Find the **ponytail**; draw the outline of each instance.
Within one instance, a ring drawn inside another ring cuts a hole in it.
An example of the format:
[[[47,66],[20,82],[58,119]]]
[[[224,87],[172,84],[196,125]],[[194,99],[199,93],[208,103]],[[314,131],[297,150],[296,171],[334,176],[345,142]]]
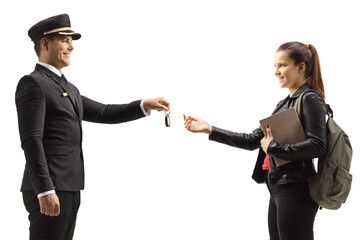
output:
[[[289,56],[294,62],[295,66],[303,62],[305,63],[306,67],[305,73],[305,77],[310,88],[318,92],[325,100],[325,92],[323,83],[322,78],[319,58],[318,54],[315,48],[312,44],[305,44],[298,42],[288,42],[283,44],[279,47],[277,51],[287,51]]]
[[[323,83],[322,78],[320,64],[319,57],[317,51],[313,45],[309,44],[309,49],[311,52],[312,63],[310,68],[312,68],[308,77],[308,83],[310,88],[316,91],[325,99],[325,92]]]

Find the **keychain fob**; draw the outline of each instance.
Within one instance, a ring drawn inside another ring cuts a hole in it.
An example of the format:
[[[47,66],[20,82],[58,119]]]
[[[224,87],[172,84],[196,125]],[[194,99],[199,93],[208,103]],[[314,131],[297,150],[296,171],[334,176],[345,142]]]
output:
[[[165,125],[166,127],[170,127],[170,111],[167,113],[166,111],[165,113],[166,117],[165,115]]]

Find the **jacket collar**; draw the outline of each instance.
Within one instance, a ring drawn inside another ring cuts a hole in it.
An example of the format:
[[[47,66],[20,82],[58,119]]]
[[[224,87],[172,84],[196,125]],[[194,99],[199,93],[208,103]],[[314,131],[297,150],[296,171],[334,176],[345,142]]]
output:
[[[302,93],[307,90],[310,89],[307,83],[304,84],[298,88],[298,89],[290,98],[290,95],[289,95],[281,101],[279,103],[275,109],[272,114],[274,114],[290,100],[288,99],[297,99],[301,94]]]
[[[56,76],[58,75],[47,68],[39,64],[36,64],[35,70],[39,71],[45,74],[50,77]]]
[[[298,88],[298,89],[290,98],[296,99],[297,98],[305,91],[310,89],[310,88],[307,83],[304,83],[303,85]]]
[[[53,66],[47,63],[43,62],[38,62],[37,64],[42,66],[46,68],[54,73],[58,76],[61,77],[62,73],[62,72],[57,69]]]
[[[48,68],[40,64],[36,64],[35,70],[39,71],[43,73],[53,80],[59,84],[59,79],[63,79],[61,80],[60,81],[60,82],[64,81],[66,82],[68,81],[64,78],[63,78]],[[63,84],[62,86],[64,87]]]

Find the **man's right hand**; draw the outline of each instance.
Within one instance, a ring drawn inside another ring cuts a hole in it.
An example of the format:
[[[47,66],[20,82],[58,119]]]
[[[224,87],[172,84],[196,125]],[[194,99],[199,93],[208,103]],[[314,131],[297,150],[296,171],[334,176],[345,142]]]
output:
[[[40,210],[41,213],[46,215],[49,216],[58,216],[60,213],[60,204],[58,196],[54,193],[53,193],[39,198]]]

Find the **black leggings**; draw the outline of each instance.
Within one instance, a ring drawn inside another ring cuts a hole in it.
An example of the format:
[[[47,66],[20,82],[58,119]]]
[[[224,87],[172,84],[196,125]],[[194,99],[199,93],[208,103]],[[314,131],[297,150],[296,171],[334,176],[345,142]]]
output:
[[[313,240],[313,223],[319,206],[312,200],[309,194],[309,188],[307,182],[301,183],[277,184],[267,184],[271,195],[270,199],[268,217],[268,223],[270,238],[270,240]]]

